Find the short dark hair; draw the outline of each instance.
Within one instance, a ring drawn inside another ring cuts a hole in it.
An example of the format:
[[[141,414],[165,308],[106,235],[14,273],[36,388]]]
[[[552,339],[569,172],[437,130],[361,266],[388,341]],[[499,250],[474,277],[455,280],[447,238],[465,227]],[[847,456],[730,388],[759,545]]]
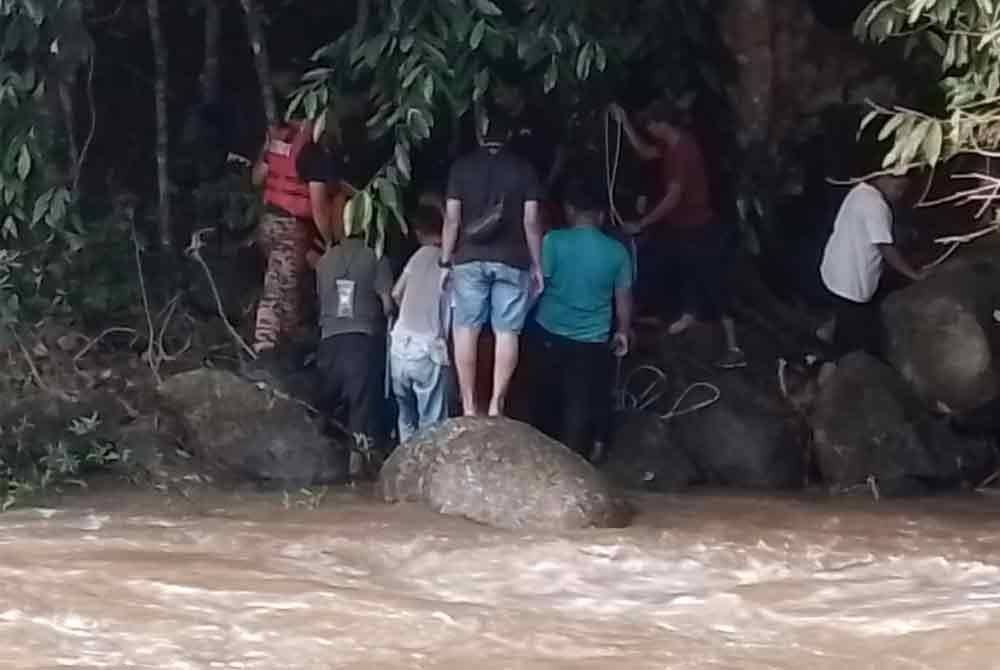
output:
[[[690,114],[688,110],[681,108],[667,100],[661,99],[655,101],[646,107],[639,115],[639,120],[643,125],[647,125],[651,123],[665,123],[677,127],[686,127],[690,122]]]
[[[485,129],[482,138],[484,142],[491,143],[506,143],[510,138],[513,128],[513,124],[507,115],[497,110],[493,110],[486,117]]]
[[[412,218],[412,223],[414,230],[418,233],[428,235],[439,235],[442,233],[443,223],[441,210],[434,206],[427,204],[420,204],[414,211]]]
[[[569,179],[565,185],[563,199],[564,204],[580,212],[593,213],[600,213],[605,211],[607,207],[607,199],[596,180],[581,176],[576,176]]]

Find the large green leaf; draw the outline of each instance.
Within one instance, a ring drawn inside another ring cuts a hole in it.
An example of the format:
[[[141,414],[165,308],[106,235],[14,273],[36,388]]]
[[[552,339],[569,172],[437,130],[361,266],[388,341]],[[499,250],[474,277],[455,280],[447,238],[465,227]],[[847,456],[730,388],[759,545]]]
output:
[[[501,9],[494,3],[490,0],[472,0],[474,6],[479,12],[488,16],[501,16],[503,13]]]
[[[549,65],[545,72],[543,85],[545,93],[551,92],[555,87],[558,81],[558,62],[554,56],[550,61]]]

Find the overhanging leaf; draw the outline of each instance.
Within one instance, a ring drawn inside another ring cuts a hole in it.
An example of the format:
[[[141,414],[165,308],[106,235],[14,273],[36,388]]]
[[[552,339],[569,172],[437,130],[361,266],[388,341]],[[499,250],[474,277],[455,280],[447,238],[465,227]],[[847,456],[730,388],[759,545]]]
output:
[[[494,3],[490,0],[473,0],[473,4],[479,12],[488,16],[501,16],[503,13],[501,9]]]
[[[558,61],[553,57],[550,61],[549,65],[545,72],[543,85],[545,94],[550,92],[555,88],[558,78]]]
[[[480,19],[476,24],[470,35],[469,41],[469,45],[472,50],[478,49],[484,37],[486,26],[485,20]]]
[[[924,141],[923,146],[923,153],[926,161],[932,166],[936,166],[941,157],[943,142],[943,132],[942,125],[935,121],[930,128]]]
[[[22,145],[20,151],[17,166],[17,173],[21,180],[26,180],[32,168],[32,162],[30,153],[26,145]]]

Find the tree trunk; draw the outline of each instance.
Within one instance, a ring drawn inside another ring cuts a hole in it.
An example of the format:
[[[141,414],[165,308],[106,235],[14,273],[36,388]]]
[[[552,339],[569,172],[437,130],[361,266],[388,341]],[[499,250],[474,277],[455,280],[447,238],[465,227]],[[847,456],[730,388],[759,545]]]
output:
[[[72,90],[72,83],[61,79],[58,83],[58,97],[67,140],[70,166],[69,176],[71,181],[74,185],[78,183],[80,164],[80,151],[75,132],[75,108]]]
[[[271,70],[266,45],[264,38],[260,15],[253,0],[241,0],[245,16],[248,35],[253,54],[264,107],[265,114],[269,126],[275,125],[278,120],[277,106],[271,76]]]
[[[205,48],[202,74],[203,100],[213,100],[219,92],[220,78],[220,62],[219,51],[221,27],[221,10],[217,0],[205,0]]]
[[[168,168],[169,157],[167,96],[168,56],[161,25],[159,0],[147,0],[147,10],[152,41],[155,70],[154,98],[156,117],[156,144],[157,184],[159,197],[158,218],[159,241],[163,249],[169,249],[173,246],[170,206],[170,186]]]

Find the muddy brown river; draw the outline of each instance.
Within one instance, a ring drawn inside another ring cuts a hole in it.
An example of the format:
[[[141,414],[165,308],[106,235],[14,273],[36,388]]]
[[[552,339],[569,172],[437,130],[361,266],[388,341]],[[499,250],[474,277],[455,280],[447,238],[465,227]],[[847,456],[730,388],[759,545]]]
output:
[[[409,507],[386,507],[357,492],[332,493],[315,509],[299,498],[286,507],[279,496],[216,494],[193,502],[135,492],[91,495],[64,501],[58,509],[34,508],[0,515],[0,668],[326,669],[330,668],[441,669],[599,668],[670,669],[1000,669],[1000,499],[970,497],[882,503],[814,498],[701,495],[640,498],[644,512],[632,529],[553,535],[501,532]]]

